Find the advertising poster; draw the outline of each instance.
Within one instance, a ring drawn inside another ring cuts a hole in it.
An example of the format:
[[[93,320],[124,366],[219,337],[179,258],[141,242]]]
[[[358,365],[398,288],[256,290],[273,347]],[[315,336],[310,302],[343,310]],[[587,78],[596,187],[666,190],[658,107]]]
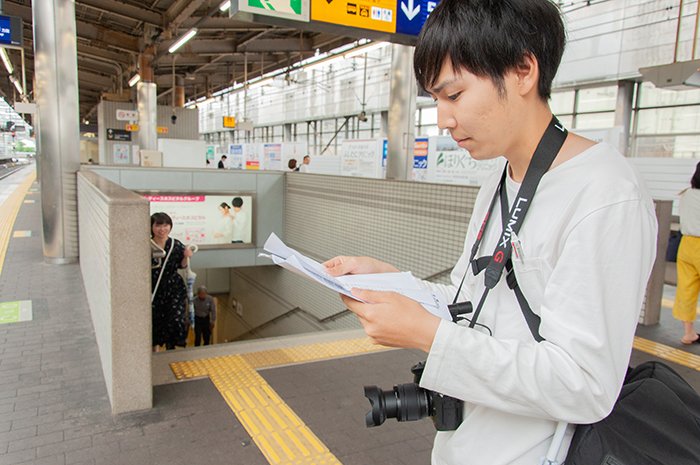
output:
[[[228,165],[229,169],[244,169],[244,164],[245,160],[244,155],[244,149],[243,144],[230,144],[228,154]]]
[[[483,181],[493,173],[502,169],[504,161],[500,157],[496,159],[479,161],[473,159],[466,150],[459,147],[451,136],[434,136],[429,138],[428,147],[428,158],[427,181],[430,182],[478,186],[482,185]]]
[[[131,146],[128,144],[113,144],[113,159],[115,164],[130,164],[131,160]]]
[[[416,138],[414,146],[414,160],[411,180],[423,182],[427,180],[428,162],[428,137],[424,138]]]
[[[289,160],[293,159],[297,160],[299,166],[302,162],[304,156],[309,154],[308,149],[308,144],[304,141],[298,142],[282,142],[282,168],[283,170],[287,169]]]
[[[260,155],[258,151],[258,144],[244,144],[245,170],[258,170],[262,169]]]
[[[185,194],[145,194],[144,198],[150,201],[150,213],[165,212],[172,218],[173,226],[170,236],[179,240],[184,244],[196,244],[200,246],[219,246],[235,244],[250,244],[252,240],[253,196],[247,195],[227,194],[207,195]]]
[[[263,159],[263,165],[262,169],[269,170],[282,170],[282,144],[278,143],[266,143],[262,145]]]
[[[340,174],[346,176],[351,176],[377,178],[382,178],[382,155],[383,139],[368,139],[366,140],[343,140],[341,148],[341,159]]]

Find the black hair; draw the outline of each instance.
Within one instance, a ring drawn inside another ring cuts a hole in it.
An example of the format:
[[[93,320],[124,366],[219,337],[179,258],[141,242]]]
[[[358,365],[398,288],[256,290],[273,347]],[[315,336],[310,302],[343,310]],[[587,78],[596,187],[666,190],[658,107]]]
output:
[[[226,202],[222,202],[219,207],[224,208],[230,209],[231,208]]]
[[[151,215],[151,237],[153,237],[152,231],[154,225],[166,224],[170,226],[172,230],[173,225],[171,217],[167,214],[163,212],[156,212]]]
[[[222,155],[221,158],[222,159],[227,159],[227,156],[226,155]]]
[[[232,199],[232,206],[238,208],[242,207],[243,203],[243,199],[240,197],[236,197]]]
[[[700,189],[700,162],[696,165],[696,169],[694,174],[691,179],[691,187],[694,189]]]
[[[445,61],[449,58],[455,71],[464,69],[477,76],[490,78],[501,94],[505,94],[504,77],[507,72],[522,64],[524,56],[531,55],[537,60],[540,72],[538,86],[539,96],[546,101],[550,96],[552,82],[559,66],[566,42],[566,34],[559,8],[550,0],[442,0],[429,16],[419,36],[414,55],[414,69],[419,85],[427,91],[434,86]]]
[[[293,158],[288,161],[288,167],[289,169],[293,169],[296,168],[297,164],[297,160]]]

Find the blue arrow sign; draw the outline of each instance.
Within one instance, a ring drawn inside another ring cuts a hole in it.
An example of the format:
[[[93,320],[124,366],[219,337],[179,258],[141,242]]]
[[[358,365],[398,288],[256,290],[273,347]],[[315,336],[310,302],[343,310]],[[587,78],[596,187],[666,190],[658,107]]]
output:
[[[414,35],[418,35],[430,12],[439,4],[440,0],[429,1],[427,0],[397,0],[396,32],[401,34]]]

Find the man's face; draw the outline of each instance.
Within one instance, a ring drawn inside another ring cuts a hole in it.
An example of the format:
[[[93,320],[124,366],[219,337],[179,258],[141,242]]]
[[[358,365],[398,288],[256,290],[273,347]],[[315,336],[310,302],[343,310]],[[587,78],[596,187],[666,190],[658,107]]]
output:
[[[505,77],[505,93],[501,93],[489,77],[479,77],[463,69],[457,70],[453,69],[450,59],[446,59],[433,87],[428,90],[437,103],[438,125],[441,129],[447,129],[459,146],[469,151],[474,159],[490,159],[507,154],[509,147],[509,137],[514,117],[508,91],[513,79],[508,73]]]
[[[200,300],[204,300],[206,297],[207,293],[204,291],[198,291],[197,295]]]

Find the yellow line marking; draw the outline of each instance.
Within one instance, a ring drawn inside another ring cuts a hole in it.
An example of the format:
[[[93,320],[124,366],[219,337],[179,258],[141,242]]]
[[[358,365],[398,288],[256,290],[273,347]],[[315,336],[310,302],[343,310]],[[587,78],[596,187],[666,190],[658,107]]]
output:
[[[32,231],[24,230],[15,230],[13,233],[12,237],[15,238],[22,238],[31,237],[32,235]]]
[[[173,363],[169,366],[178,380],[191,379],[196,377],[209,376],[215,386],[269,463],[273,465],[341,465],[341,463],[258,373],[256,369],[363,354],[386,350],[387,348],[374,345],[366,338],[322,343],[236,355]]]
[[[28,190],[34,181],[36,176],[34,171],[30,176],[26,178],[24,182],[18,186],[14,192],[0,206],[0,273],[1,275],[10,239],[11,234],[22,202]]]
[[[634,349],[638,350],[675,363],[700,371],[700,356],[683,350],[674,348],[657,342],[638,337],[635,337],[633,345]]]

